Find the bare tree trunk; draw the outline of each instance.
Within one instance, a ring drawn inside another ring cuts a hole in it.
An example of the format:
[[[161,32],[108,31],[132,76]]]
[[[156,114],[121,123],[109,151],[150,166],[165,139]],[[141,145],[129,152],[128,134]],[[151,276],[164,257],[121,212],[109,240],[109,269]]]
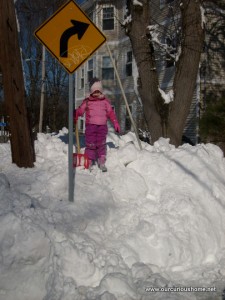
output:
[[[143,5],[135,5],[132,0],[127,0],[127,5],[128,11],[131,16],[131,21],[125,25],[127,34],[129,36],[139,72],[140,81],[138,86],[143,105],[145,116],[150,134],[152,143],[160,137],[169,137],[172,144],[178,146],[181,142],[183,132],[192,101],[195,87],[204,38],[204,33],[201,24],[200,0],[193,1],[191,0],[184,0],[181,9],[182,19],[183,41],[181,47],[182,53],[176,68],[174,83],[174,101],[170,104],[165,104],[158,89],[159,85],[158,76],[156,69],[153,44],[152,46],[147,26],[151,25],[150,10],[150,0],[138,0]]]
[[[200,57],[203,49],[204,37],[204,31],[202,27],[202,22],[200,6],[200,1],[196,1],[184,0],[181,7],[183,40],[181,46],[182,52],[176,67],[174,82],[174,100],[171,104],[171,108],[169,116],[168,129],[168,133],[171,140],[171,143],[177,146],[180,144],[182,135],[186,120],[188,116],[194,93],[196,87],[196,83],[199,67]]]
[[[149,36],[147,32],[147,26],[149,26],[150,22],[149,0],[142,0],[143,6],[137,5],[133,5],[131,0],[127,1],[129,13],[130,13],[132,17],[132,21],[126,26],[126,32],[130,39],[135,59],[137,64],[139,75],[138,90],[143,104],[145,116],[148,128],[150,132],[152,142],[153,142],[163,135],[162,126],[162,121],[160,116],[158,110],[159,105],[155,105],[162,102],[161,96],[158,90],[158,78],[156,70],[155,60],[154,55],[154,49],[149,40]]]
[[[1,42],[0,51],[0,62],[3,75],[4,94],[7,112],[10,117],[11,140],[12,162],[17,164],[20,167],[33,167],[35,158],[34,149],[32,141],[31,131],[28,124],[28,118],[25,103],[25,93],[20,51],[18,40],[18,35],[15,12],[14,4],[13,0],[0,0],[0,38]]]

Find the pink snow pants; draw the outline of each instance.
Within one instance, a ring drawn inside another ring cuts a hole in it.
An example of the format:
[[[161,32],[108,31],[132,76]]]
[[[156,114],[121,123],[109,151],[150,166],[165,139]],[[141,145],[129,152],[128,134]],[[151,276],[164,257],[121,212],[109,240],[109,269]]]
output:
[[[90,160],[95,160],[100,158],[101,157],[106,157],[106,138],[108,130],[108,129],[107,125],[86,124],[85,137],[85,142],[86,146],[85,148],[85,152]]]

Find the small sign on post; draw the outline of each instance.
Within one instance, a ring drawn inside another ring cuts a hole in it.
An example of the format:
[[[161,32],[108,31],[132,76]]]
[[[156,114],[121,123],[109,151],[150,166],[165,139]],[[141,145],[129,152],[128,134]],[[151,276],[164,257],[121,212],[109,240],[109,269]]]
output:
[[[105,42],[106,38],[103,34],[89,18],[85,14],[73,0],[70,0],[60,8],[46,21],[35,31],[35,35],[39,40],[61,64],[69,74],[69,132],[68,160],[69,168],[69,201],[74,202],[74,180],[73,157],[73,82],[73,78],[72,74]]]
[[[60,8],[46,21],[35,31],[35,35],[40,41],[64,67],[70,74],[72,73],[100,47],[106,40],[106,38],[103,34],[89,18],[85,14],[73,0],[71,0]]]

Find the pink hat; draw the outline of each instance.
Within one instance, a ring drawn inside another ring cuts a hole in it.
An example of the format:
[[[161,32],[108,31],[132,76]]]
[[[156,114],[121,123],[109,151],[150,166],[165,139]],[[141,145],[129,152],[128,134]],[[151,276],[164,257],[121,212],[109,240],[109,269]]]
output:
[[[102,93],[103,91],[102,84],[100,80],[96,81],[90,86],[90,94],[92,94],[96,91],[98,91]]]

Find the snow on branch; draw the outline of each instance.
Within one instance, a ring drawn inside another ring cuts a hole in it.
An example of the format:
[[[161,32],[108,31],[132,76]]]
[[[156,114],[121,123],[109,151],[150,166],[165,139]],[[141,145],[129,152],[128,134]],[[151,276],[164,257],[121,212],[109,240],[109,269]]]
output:
[[[132,17],[133,16],[130,15],[126,16],[126,17],[123,22],[122,25],[125,26],[130,23],[132,22]]]
[[[163,91],[163,90],[158,87],[158,89],[161,95],[164,100],[164,103],[167,104],[168,104],[174,100],[174,94],[173,90],[171,90],[167,93]]]
[[[157,25],[151,25],[147,26],[147,28],[149,31],[151,36],[151,40],[157,44],[161,45],[161,42],[159,40],[159,33],[160,33],[158,29],[159,27],[159,25],[155,24]]]
[[[206,24],[205,9],[201,6],[200,5],[201,15],[201,25],[204,30],[204,25]]]
[[[155,25],[151,25],[147,26],[147,30],[148,29],[150,33],[150,37],[151,41],[157,45],[160,49],[165,51],[167,55],[173,59],[174,61],[178,61],[179,57],[181,53],[181,49],[179,45],[176,49],[176,42],[175,37],[167,37],[166,39],[167,43],[163,43],[159,40],[161,39],[160,37],[161,33],[159,29],[159,25],[157,24]]]
[[[133,0],[133,5],[136,5],[143,6],[143,4],[137,0]]]

